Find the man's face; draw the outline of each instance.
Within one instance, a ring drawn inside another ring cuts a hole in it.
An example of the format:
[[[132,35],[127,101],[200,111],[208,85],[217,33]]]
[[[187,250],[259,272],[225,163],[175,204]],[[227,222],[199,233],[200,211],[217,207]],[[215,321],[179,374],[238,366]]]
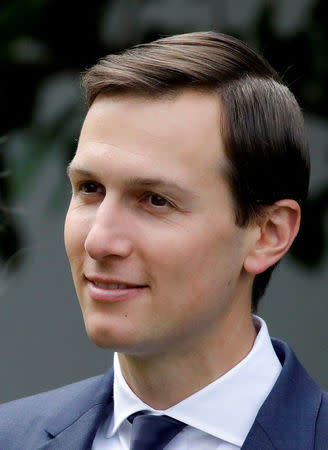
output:
[[[250,246],[252,230],[236,227],[230,190],[222,175],[225,158],[219,130],[219,105],[216,95],[186,90],[173,99],[147,99],[133,96],[99,97],[89,110],[82,129],[77,151],[69,169],[73,190],[65,226],[65,244],[88,334],[97,345],[132,354],[150,354],[192,345],[197,342],[206,342],[208,336],[219,335],[227,325],[249,311],[251,280],[242,267]]]

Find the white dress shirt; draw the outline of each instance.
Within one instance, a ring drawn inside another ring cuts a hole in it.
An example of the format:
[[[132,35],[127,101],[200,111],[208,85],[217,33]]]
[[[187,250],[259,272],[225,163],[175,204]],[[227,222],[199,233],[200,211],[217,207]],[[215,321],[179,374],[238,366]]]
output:
[[[253,316],[256,326],[259,330],[252,349],[242,361],[221,377],[179,403],[163,411],[155,410],[138,398],[128,386],[121,372],[118,355],[114,354],[114,410],[113,417],[104,421],[97,431],[93,444],[92,450],[129,450],[132,424],[126,419],[132,414],[141,410],[146,410],[153,414],[165,414],[188,425],[166,446],[167,450],[197,450],[201,449],[214,450],[236,450],[241,448],[259,410],[275,383],[281,371],[281,365],[273,349],[265,322],[258,317]]]

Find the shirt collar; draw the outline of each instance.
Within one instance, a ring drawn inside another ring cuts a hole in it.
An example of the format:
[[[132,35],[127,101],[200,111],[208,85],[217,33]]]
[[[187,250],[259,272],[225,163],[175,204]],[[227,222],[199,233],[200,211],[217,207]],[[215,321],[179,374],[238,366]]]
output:
[[[137,411],[144,410],[157,414],[165,414],[230,443],[241,446],[245,439],[254,421],[259,409],[271,390],[281,371],[281,365],[274,351],[265,322],[257,316],[253,316],[256,326],[260,328],[251,351],[242,361],[225,374],[199,391],[164,411],[155,410],[138,398],[128,386],[121,372],[118,355],[114,354],[114,385],[113,389],[114,401],[114,410],[113,419],[107,428],[106,437],[110,437],[114,435],[124,420]]]

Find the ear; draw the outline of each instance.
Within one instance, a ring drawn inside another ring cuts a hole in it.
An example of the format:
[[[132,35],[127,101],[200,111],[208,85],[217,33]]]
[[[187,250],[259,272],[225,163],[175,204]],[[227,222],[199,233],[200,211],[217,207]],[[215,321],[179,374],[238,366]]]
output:
[[[280,260],[289,249],[293,242],[299,230],[301,213],[299,204],[295,201],[290,199],[285,199],[277,202],[273,205],[267,207],[265,214],[259,220],[258,226],[260,231],[257,235],[255,242],[244,261],[244,269],[249,273],[255,275],[263,272],[268,268]]]

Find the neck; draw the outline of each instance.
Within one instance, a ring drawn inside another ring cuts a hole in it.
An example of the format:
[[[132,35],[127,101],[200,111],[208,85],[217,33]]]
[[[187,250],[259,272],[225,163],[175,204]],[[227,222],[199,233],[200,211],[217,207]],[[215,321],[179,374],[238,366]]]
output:
[[[240,362],[250,352],[256,337],[256,332],[250,312],[235,318],[233,314],[223,323],[214,330],[208,331],[204,337],[198,336],[197,342],[189,345],[175,346],[167,352],[162,352],[157,355],[145,356],[118,354],[122,373],[127,383],[134,393],[145,403],[155,409],[164,410],[180,402],[209,384],[226,373]]]

